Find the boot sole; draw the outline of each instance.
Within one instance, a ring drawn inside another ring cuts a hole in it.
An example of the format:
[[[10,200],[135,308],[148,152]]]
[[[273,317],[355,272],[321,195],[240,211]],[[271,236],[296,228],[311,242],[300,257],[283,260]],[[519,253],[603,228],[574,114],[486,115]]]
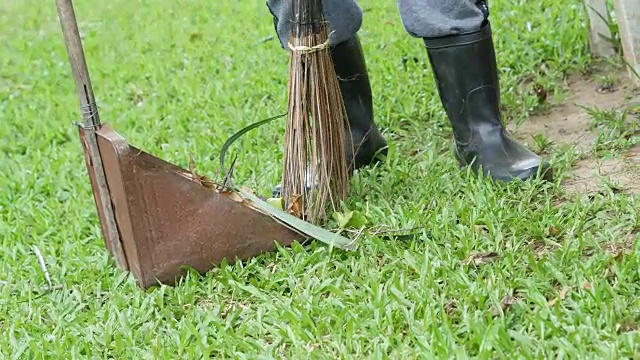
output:
[[[490,176],[494,180],[495,180],[507,183],[518,180],[525,181],[532,180],[540,178],[545,181],[552,182],[554,178],[554,172],[552,167],[547,162],[543,162],[539,167],[527,169],[511,175],[507,177],[495,176],[487,171],[482,171],[486,176]],[[463,160],[458,159],[458,167],[461,171],[463,168],[471,166]],[[477,175],[478,171],[478,167],[472,167],[472,169]]]

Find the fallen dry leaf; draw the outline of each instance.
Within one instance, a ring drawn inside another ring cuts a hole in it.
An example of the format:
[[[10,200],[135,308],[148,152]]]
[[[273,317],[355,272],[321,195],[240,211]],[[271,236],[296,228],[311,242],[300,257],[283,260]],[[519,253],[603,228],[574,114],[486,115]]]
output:
[[[618,330],[626,333],[627,332],[631,332],[640,331],[640,323],[639,323],[627,321],[617,326]]]
[[[499,258],[499,254],[496,252],[488,252],[484,253],[473,253],[466,259],[463,262],[464,265],[473,264],[477,266],[489,263],[494,261]]]
[[[592,289],[592,284],[588,282],[586,282],[582,285],[583,289],[588,290]]]
[[[532,252],[534,253],[534,257],[537,262],[545,253],[546,253],[548,249],[546,244],[543,242],[535,242],[530,245],[530,247]]]
[[[444,309],[446,314],[450,316],[457,308],[457,301],[454,299],[450,299],[445,305]]]
[[[555,226],[551,226],[549,229],[549,234],[554,237],[557,237],[560,233],[560,232]]]
[[[215,190],[218,188],[218,184],[215,183],[211,181],[206,178],[202,177],[200,177],[200,183],[205,187],[210,189]]]
[[[604,247],[604,250],[611,254],[617,262],[621,262],[625,256],[629,256],[632,252],[633,246],[633,242],[624,241],[624,242],[616,244],[611,244]]]
[[[560,292],[558,297],[556,297],[548,301],[548,305],[551,307],[553,307],[559,300],[563,300],[567,297],[566,296],[570,290],[570,288],[563,288]]]
[[[217,184],[207,177],[203,175],[198,175],[196,170],[195,163],[192,153],[189,153],[189,172],[180,171],[176,172],[180,175],[205,187],[211,189],[216,190],[218,186]]]
[[[299,218],[302,218],[302,196],[300,195],[294,195],[289,203],[289,205],[287,208],[287,212],[292,215]]]
[[[237,193],[233,191],[224,191],[220,193],[233,201],[240,203],[244,202],[244,199]]]
[[[195,161],[192,153],[189,153],[189,171],[192,178],[192,180],[193,180],[201,184],[202,186],[202,182],[197,174],[195,165]]]
[[[488,233],[489,231],[487,226],[483,225],[474,225],[474,231],[477,233],[484,232]]]
[[[176,174],[180,175],[188,179],[208,188],[212,189],[216,189],[217,185],[217,184],[208,179],[207,177],[203,176],[196,176],[192,173],[177,171]]]
[[[497,316],[501,313],[505,311],[518,301],[522,300],[521,299],[520,297],[514,297],[507,295],[501,301],[500,305],[500,309],[494,307],[491,311],[492,316],[496,317]]]

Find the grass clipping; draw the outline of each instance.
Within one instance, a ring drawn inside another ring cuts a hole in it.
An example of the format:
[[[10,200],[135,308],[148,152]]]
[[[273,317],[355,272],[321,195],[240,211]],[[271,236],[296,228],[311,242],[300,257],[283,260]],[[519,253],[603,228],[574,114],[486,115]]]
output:
[[[346,111],[331,56],[327,28],[322,12],[321,0],[292,0],[292,13],[296,14],[289,42],[290,58],[288,92],[289,101],[285,135],[284,166],[282,184],[282,195],[287,209],[304,220],[317,224],[326,221],[329,209],[335,211],[348,194],[349,176],[345,151],[346,142],[345,135],[349,133]]]

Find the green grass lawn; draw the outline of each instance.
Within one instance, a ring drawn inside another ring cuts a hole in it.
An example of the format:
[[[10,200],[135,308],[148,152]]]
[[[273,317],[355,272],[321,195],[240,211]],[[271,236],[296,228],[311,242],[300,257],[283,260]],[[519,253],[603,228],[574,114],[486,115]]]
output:
[[[81,120],[54,1],[1,0],[0,9],[0,279],[0,358],[109,358],[122,359],[223,357],[242,358],[382,358],[450,357],[511,358],[640,358],[640,254],[618,251],[638,239],[640,199],[613,190],[589,197],[569,195],[560,184],[583,154],[570,147],[558,145],[545,149],[557,170],[556,182],[498,185],[458,170],[451,152],[451,132],[435,90],[433,78],[421,42],[406,35],[393,1],[360,0],[366,16],[360,33],[372,79],[377,119],[391,145],[388,161],[357,174],[348,207],[367,213],[375,223],[398,229],[425,227],[423,237],[401,243],[364,235],[355,252],[346,254],[319,244],[282,249],[244,263],[219,267],[200,277],[191,274],[178,286],[139,291],[133,278],[116,269],[105,248],[74,122]],[[114,127],[133,144],[185,168],[192,152],[200,173],[215,174],[220,147],[229,135],[252,122],[285,112],[288,57],[274,38],[273,23],[264,1],[117,0],[100,2],[76,0],[76,10],[102,119]],[[545,87],[551,101],[563,99],[562,78],[590,68],[585,13],[580,0],[497,0],[490,2],[502,85],[505,117],[520,122],[545,106],[527,86],[532,82]],[[280,121],[250,132],[232,148],[239,155],[235,180],[266,196],[280,177],[284,122]],[[32,249],[35,244],[41,250],[57,290],[38,297],[47,283]],[[466,262],[474,253],[498,253],[490,261]]]

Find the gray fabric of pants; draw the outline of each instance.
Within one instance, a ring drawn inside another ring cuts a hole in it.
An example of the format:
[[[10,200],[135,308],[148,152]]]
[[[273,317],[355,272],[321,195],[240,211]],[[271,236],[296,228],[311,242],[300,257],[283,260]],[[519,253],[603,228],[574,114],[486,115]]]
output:
[[[404,28],[411,36],[419,38],[433,38],[472,32],[479,29],[489,16],[488,9],[485,0],[396,0]],[[355,0],[323,0],[324,15],[330,26],[330,31],[334,31],[329,40],[331,45],[336,45],[355,35],[362,25],[363,15],[362,10]],[[274,18],[274,23],[277,34],[283,48],[287,48],[288,40],[292,21],[291,0],[267,0],[267,5]]]

